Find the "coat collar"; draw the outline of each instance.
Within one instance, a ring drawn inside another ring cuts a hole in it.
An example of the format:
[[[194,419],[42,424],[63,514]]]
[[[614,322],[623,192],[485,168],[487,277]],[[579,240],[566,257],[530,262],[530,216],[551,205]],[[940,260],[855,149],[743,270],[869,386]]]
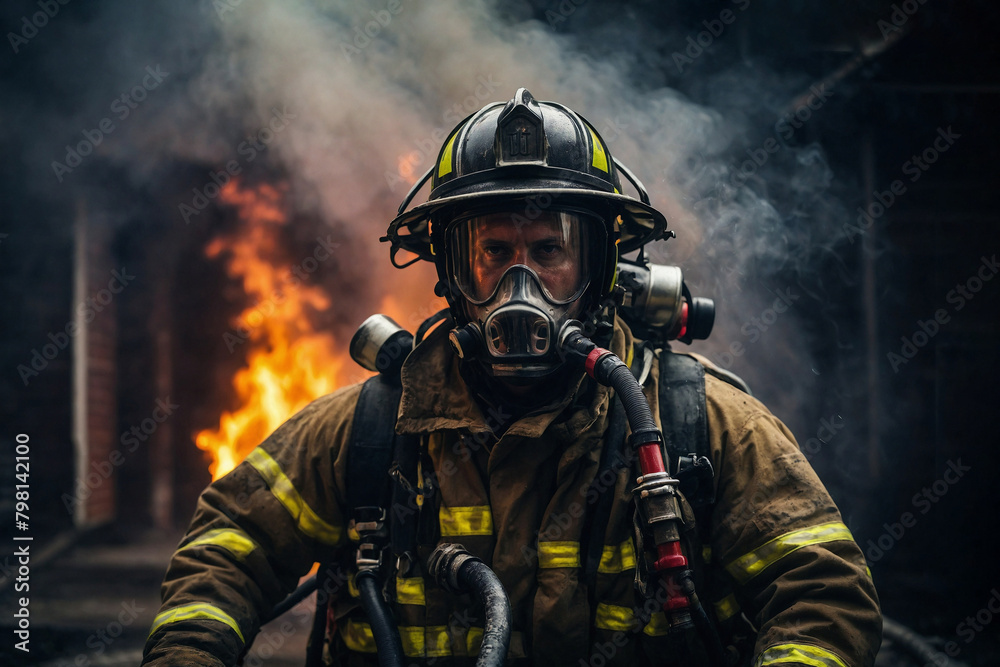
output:
[[[464,429],[474,433],[492,433],[489,424],[498,424],[506,418],[500,407],[484,415],[459,372],[459,361],[447,339],[448,327],[444,324],[434,329],[410,354],[404,363],[401,374],[403,389],[396,429],[399,433],[414,434]],[[605,416],[609,405],[610,390],[605,387],[595,387],[593,381],[581,375],[562,400],[548,411],[526,415],[510,426],[504,435],[538,438],[557,422],[551,432],[554,437],[571,442]],[[627,326],[616,318],[611,350],[624,359],[631,356],[633,337]]]

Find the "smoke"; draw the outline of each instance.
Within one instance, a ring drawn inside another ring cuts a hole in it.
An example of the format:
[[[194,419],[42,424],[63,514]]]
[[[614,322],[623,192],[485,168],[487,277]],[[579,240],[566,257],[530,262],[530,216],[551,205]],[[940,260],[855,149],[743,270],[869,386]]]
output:
[[[508,99],[523,85],[538,99],[559,101],[580,112],[596,126],[614,154],[645,182],[654,204],[665,212],[678,238],[649,248],[653,260],[682,265],[695,294],[715,298],[719,314],[712,340],[696,346],[717,363],[743,373],[781,416],[793,420],[810,397],[816,377],[808,339],[799,326],[796,308],[823,295],[814,280],[815,263],[838,249],[845,212],[822,151],[815,144],[797,145],[788,126],[789,103],[812,83],[801,74],[778,73],[738,55],[738,29],[748,2],[733,3],[734,24],[689,63],[677,60],[697,33],[654,30],[638,16],[578,1],[554,4],[546,21],[534,20],[527,5],[458,0],[356,3],[328,0],[218,0],[130,3],[108,0],[72,16],[55,17],[45,29],[67,46],[46,52],[37,71],[60,102],[31,110],[39,127],[27,164],[42,191],[69,195],[117,188],[94,163],[108,165],[133,188],[152,189],[180,163],[201,166],[167,215],[180,228],[201,222],[199,193],[208,200],[223,172],[250,174],[262,169],[287,178],[296,210],[321,218],[348,252],[352,269],[341,279],[370,284],[421,283],[430,296],[430,272],[401,274],[386,263],[386,247],[377,243],[412,180],[429,167],[446,133],[463,117],[489,102]],[[107,117],[115,126],[77,167],[62,173],[52,163],[70,164],[67,147],[74,148]],[[123,107],[115,101],[145,85],[144,99]],[[162,79],[149,89],[151,70]]]

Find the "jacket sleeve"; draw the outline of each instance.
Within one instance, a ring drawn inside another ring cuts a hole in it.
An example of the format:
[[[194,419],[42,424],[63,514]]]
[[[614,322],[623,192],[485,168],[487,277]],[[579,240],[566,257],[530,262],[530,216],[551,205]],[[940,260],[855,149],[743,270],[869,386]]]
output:
[[[230,473],[210,485],[200,496],[191,525],[170,563],[161,590],[163,605],[155,618],[144,651],[144,665],[234,665],[256,633],[263,616],[289,593],[315,562],[331,558],[338,547],[347,541],[343,511],[344,454],[360,386],[353,386],[317,400],[283,424]]]
[[[756,401],[711,377],[706,377],[710,431],[718,482],[716,507],[713,516],[712,551],[732,580],[745,612],[759,631],[754,651],[755,667],[796,664],[829,667],[858,667],[873,664],[881,641],[881,617],[877,595],[863,556],[829,494],[801,452],[788,428]]]

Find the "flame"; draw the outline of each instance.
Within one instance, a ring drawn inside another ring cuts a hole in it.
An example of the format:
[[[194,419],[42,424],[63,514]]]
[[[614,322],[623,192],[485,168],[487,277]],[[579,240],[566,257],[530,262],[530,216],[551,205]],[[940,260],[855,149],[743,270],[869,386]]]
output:
[[[241,281],[250,304],[236,319],[234,331],[226,333],[231,349],[248,344],[247,366],[238,370],[231,381],[241,407],[221,415],[218,428],[204,430],[195,435],[196,446],[210,453],[212,459],[209,468],[214,480],[229,472],[257,445],[290,416],[315,399],[340,387],[345,364],[351,363],[345,349],[339,350],[331,334],[313,330],[309,316],[309,310],[323,310],[332,306],[329,298],[319,287],[299,281],[288,266],[282,266],[272,256],[279,245],[279,235],[287,217],[283,209],[283,190],[269,185],[244,189],[234,179],[221,190],[220,201],[236,208],[242,224],[236,233],[214,239],[204,250],[209,258],[217,258],[225,252],[227,274]]]
[[[399,157],[397,165],[398,173],[411,187],[417,180],[416,169],[420,158],[420,154],[416,152],[412,152]]]
[[[277,258],[281,231],[288,219],[283,206],[284,189],[268,184],[246,189],[235,178],[220,191],[220,202],[236,209],[241,223],[235,232],[213,239],[205,248],[206,256],[213,259],[225,256],[227,275],[241,282],[249,304],[234,321],[234,330],[226,333],[227,344],[234,350],[248,345],[247,365],[236,372],[232,382],[240,407],[222,414],[217,428],[203,430],[195,435],[196,445],[211,455],[209,469],[214,481],[233,469],[251,451],[287,419],[316,398],[371,376],[350,359],[346,343],[339,346],[331,334],[314,329],[308,313],[331,308],[331,299],[321,288],[298,279],[289,264]],[[385,294],[379,309],[410,330],[445,305],[444,299],[428,299],[427,286],[433,285],[433,268],[423,266],[405,280],[396,281],[396,294]]]

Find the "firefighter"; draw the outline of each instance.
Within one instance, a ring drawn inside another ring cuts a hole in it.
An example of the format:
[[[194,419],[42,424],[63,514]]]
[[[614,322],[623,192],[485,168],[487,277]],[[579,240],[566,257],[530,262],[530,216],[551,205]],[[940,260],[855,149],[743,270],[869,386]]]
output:
[[[647,201],[623,195],[619,174],[640,185],[614,158],[591,123],[563,105],[538,101],[521,88],[509,102],[487,105],[453,129],[432,168],[429,201],[399,215],[389,227],[393,263],[400,267],[404,250],[437,266],[439,294],[449,301],[448,317],[422,333],[403,364],[396,433],[410,435],[420,451],[419,472],[394,474],[418,499],[402,512],[413,521],[418,548],[386,564],[384,585],[409,663],[473,664],[482,635],[482,619],[471,601],[445,593],[427,574],[427,553],[436,543],[460,543],[495,571],[509,596],[513,624],[507,660],[534,665],[694,665],[700,639],[671,627],[661,608],[648,554],[635,530],[634,469],[627,461],[602,475],[602,453],[614,438],[614,396],[560,354],[558,333],[574,320],[633,369],[658,420],[664,408],[662,359],[691,358],[663,348],[650,352],[615,313],[614,290],[618,257],[664,235],[667,221]],[[827,492],[783,424],[704,359],[695,364],[704,377],[699,409],[705,423],[711,504],[698,510],[682,499],[684,541],[702,600],[734,664],[852,667],[873,664],[882,633],[878,600],[865,560]],[[371,626],[358,604],[353,572],[359,536],[351,519],[350,489],[370,482],[349,478],[348,455],[362,384],[319,398],[280,427],[231,472],[204,490],[187,534],[173,556],[162,589],[163,605],[153,623],[144,654],[148,665],[235,665],[268,613],[316,562],[338,564],[321,599],[329,602],[325,655],[328,664],[377,664]],[[604,513],[595,519],[595,490],[611,494]]]

